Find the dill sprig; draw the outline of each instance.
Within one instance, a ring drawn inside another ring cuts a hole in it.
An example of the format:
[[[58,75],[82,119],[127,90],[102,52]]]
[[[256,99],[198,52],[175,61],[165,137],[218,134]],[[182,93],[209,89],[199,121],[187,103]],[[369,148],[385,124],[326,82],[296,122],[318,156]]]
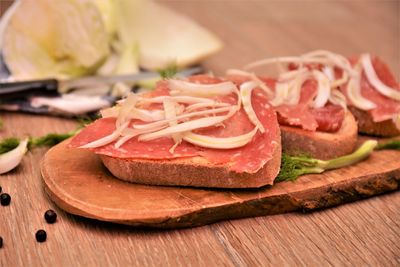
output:
[[[306,156],[291,156],[284,154],[282,156],[281,165],[281,169],[276,179],[276,182],[287,181],[294,181],[300,176],[306,174],[312,174],[321,173],[327,170],[339,168],[351,165],[360,161],[361,161],[370,155],[377,145],[377,141],[372,140],[368,140],[361,145],[357,150],[350,154],[329,160],[321,160],[313,158]]]
[[[0,154],[2,154],[10,151],[16,148],[19,144],[19,139],[14,137],[10,137],[12,138],[7,138],[3,140],[0,141]]]
[[[168,65],[163,69],[158,70],[159,75],[164,79],[170,79],[174,77],[178,72],[178,67],[176,63],[174,62]]]
[[[378,150],[389,149],[396,150],[400,150],[400,140],[394,140],[386,142],[383,143],[379,143],[376,148]]]

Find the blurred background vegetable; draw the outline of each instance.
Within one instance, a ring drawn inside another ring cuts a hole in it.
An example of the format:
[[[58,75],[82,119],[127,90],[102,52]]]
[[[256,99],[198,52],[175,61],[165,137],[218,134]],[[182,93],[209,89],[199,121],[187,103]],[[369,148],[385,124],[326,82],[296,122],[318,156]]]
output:
[[[4,59],[14,79],[32,79],[52,77],[67,78],[91,74],[101,74],[101,75],[134,73],[139,71],[139,67],[151,70],[160,69],[174,61],[179,68],[198,63],[203,59],[221,49],[222,45],[217,37],[190,19],[171,10],[151,0],[19,0],[14,3],[14,8],[10,8],[7,15],[3,16],[1,22],[3,30],[0,44]]]

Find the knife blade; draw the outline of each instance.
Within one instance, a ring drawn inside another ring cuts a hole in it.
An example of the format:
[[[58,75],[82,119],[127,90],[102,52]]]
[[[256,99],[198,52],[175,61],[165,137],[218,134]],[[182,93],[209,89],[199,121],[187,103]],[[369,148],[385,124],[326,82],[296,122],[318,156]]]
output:
[[[71,90],[79,90],[79,88],[107,84],[111,85],[120,82],[133,82],[161,77],[158,72],[139,72],[141,73],[122,75],[98,76],[90,76],[67,80],[47,79],[11,82],[0,82],[0,99],[7,98],[12,98],[30,95],[56,95],[67,92]],[[179,71],[176,76],[180,77],[184,77],[200,73],[203,71],[202,67],[196,66]]]

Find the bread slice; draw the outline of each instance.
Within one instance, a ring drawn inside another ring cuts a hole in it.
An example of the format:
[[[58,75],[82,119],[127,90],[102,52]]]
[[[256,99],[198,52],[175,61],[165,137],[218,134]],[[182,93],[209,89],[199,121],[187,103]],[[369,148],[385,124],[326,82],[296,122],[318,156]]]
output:
[[[358,130],[360,133],[377,136],[386,137],[391,137],[400,135],[400,129],[396,127],[395,121],[391,120],[387,120],[380,122],[374,122],[370,114],[366,111],[361,110],[357,108],[350,106],[349,109],[353,114],[357,121],[358,125]]]
[[[353,115],[349,112],[347,112],[341,128],[336,133],[331,133],[316,131],[317,132],[307,131],[299,128],[281,125],[282,145],[283,152],[292,155],[298,155],[303,154],[320,159],[330,159],[350,153],[355,149],[357,141],[357,124]]]
[[[209,162],[203,157],[180,158],[169,160],[126,159],[116,158],[104,155],[100,155],[102,162],[114,176],[125,181],[143,184],[154,185],[173,185],[203,187],[224,188],[256,188],[268,185],[272,185],[275,178],[279,174],[281,159],[281,144],[279,139],[273,153],[273,157],[256,173],[239,173],[229,170],[228,165],[216,165]]]

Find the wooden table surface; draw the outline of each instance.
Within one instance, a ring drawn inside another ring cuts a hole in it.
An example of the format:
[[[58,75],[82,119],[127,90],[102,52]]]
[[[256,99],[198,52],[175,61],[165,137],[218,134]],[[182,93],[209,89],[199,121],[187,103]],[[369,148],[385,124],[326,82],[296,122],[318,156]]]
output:
[[[9,207],[0,207],[0,235],[4,240],[4,246],[0,251],[0,266],[224,266],[295,266],[299,265],[314,266],[400,266],[400,193],[396,192],[361,201],[307,214],[295,213],[227,221],[190,229],[172,230],[159,230],[137,229],[90,220],[70,215],[57,208],[44,193],[39,167],[40,161],[47,149],[37,149],[28,153],[17,170],[0,177],[0,186],[13,197]],[[250,61],[269,56],[297,54],[314,49],[323,48],[349,55],[367,51],[381,56],[395,70],[396,76],[400,79],[400,1],[248,1],[168,1],[164,4],[188,15],[220,36],[225,44],[225,49],[217,55],[205,61],[204,66],[218,74],[222,74],[227,67],[239,67]],[[75,128],[76,124],[73,120],[2,112],[0,116],[4,121],[5,129],[0,132],[0,137],[30,135],[35,136],[53,132],[64,132]],[[49,225],[44,222],[43,213],[50,208],[55,209],[59,217],[57,224]],[[36,243],[34,233],[41,228],[48,232],[48,240],[44,243]],[[8,1],[0,0],[3,11]]]

